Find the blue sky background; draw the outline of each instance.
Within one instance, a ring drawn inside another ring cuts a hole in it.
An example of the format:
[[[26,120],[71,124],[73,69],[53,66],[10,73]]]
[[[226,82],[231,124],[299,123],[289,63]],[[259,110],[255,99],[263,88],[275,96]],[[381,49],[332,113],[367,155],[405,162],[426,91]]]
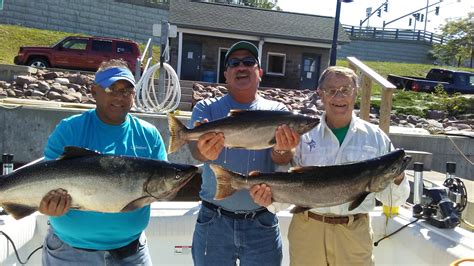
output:
[[[426,31],[436,32],[440,25],[445,23],[446,19],[450,19],[462,17],[466,17],[469,12],[474,12],[474,0],[445,0],[438,4],[428,9],[428,21],[426,27]],[[430,5],[439,2],[439,0],[389,0],[388,8],[388,12],[382,11],[380,19],[375,13],[369,20],[369,26],[374,27],[382,27],[384,20],[388,22],[418,9],[426,7],[428,2]],[[311,14],[334,17],[336,8],[336,0],[278,0],[278,6],[285,11]],[[361,20],[366,19],[366,9],[370,7],[374,10],[386,1],[384,0],[355,0],[350,3],[342,3],[341,12],[341,23],[351,25],[358,26]],[[410,27],[408,24],[409,17],[406,17],[386,26],[388,28],[393,28],[414,29],[414,18]],[[423,30],[425,26],[425,22],[416,22],[416,30]],[[439,15],[435,16],[435,6],[440,6]],[[425,14],[424,8],[420,13]],[[363,26],[368,26],[366,21]]]

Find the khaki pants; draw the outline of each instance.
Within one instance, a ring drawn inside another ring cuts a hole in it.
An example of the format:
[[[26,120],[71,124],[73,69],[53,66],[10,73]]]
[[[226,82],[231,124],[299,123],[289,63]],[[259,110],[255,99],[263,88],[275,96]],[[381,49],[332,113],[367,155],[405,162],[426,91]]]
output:
[[[374,265],[374,261],[372,253],[373,242],[372,237],[372,230],[370,224],[370,217],[364,216],[349,224],[331,224],[325,223],[309,218],[306,212],[293,215],[288,234],[290,257],[290,265],[295,266],[344,265]]]

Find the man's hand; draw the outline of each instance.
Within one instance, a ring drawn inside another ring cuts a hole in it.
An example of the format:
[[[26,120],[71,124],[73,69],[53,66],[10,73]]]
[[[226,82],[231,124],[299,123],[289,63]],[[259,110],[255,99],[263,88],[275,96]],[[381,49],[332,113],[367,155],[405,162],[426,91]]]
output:
[[[283,165],[288,164],[292,160],[294,153],[295,148],[300,142],[300,137],[298,133],[291,128],[286,125],[281,125],[277,127],[275,134],[276,143],[272,149],[271,157],[273,162],[279,165]]]
[[[275,151],[289,151],[296,147],[300,142],[300,136],[296,131],[284,124],[279,126],[278,126],[276,131],[275,133],[276,143],[274,147]]]
[[[405,174],[403,173],[401,174],[394,179],[394,183],[397,185],[400,185],[403,180],[405,176]]]
[[[195,158],[202,161],[213,160],[217,159],[224,146],[224,142],[225,138],[223,133],[210,132],[205,134],[201,135],[196,143],[190,143],[189,147],[192,153]],[[208,119],[204,119],[200,122],[198,121],[194,123],[194,127],[197,127],[204,123],[208,123]]]
[[[216,160],[218,157],[224,146],[224,142],[225,138],[223,133],[219,133],[211,132],[201,135],[199,138],[196,145],[197,149],[202,156],[207,160]]]
[[[60,216],[65,214],[69,209],[72,201],[71,197],[66,190],[60,189],[55,189],[57,190],[52,190],[45,195],[42,200],[39,207],[39,212],[46,215],[51,216]]]
[[[265,184],[259,184],[251,187],[249,191],[251,196],[255,203],[261,206],[265,207],[269,206],[272,202],[272,193],[270,187]]]

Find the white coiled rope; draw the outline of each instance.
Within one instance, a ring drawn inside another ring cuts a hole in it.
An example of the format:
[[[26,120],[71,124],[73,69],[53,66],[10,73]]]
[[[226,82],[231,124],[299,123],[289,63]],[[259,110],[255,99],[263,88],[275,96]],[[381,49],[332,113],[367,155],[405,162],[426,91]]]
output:
[[[181,90],[178,76],[172,67],[168,63],[163,63],[163,69],[160,68],[160,62],[147,69],[147,67],[152,58],[149,58],[143,74],[137,84],[136,89],[136,97],[135,102],[136,106],[139,111],[155,113],[166,113],[174,111],[179,105],[181,98]],[[155,89],[155,74],[159,70],[164,72],[163,77],[165,81],[163,93]],[[164,52],[165,58],[165,62],[168,61],[169,56],[168,47],[168,42]],[[164,95],[164,97],[158,97],[158,95]]]

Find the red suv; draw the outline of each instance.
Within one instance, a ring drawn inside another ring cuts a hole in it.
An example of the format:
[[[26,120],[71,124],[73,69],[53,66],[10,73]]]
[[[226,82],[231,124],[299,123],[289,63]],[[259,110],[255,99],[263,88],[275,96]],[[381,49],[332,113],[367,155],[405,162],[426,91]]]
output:
[[[14,63],[18,65],[26,65],[36,67],[45,67],[75,69],[88,70],[96,71],[102,61],[117,58],[121,58],[127,61],[131,70],[135,71],[137,60],[141,55],[140,50],[137,43],[133,41],[125,39],[110,38],[104,37],[89,37],[71,36],[63,39],[57,43],[50,47],[20,47],[19,53],[14,59]]]

